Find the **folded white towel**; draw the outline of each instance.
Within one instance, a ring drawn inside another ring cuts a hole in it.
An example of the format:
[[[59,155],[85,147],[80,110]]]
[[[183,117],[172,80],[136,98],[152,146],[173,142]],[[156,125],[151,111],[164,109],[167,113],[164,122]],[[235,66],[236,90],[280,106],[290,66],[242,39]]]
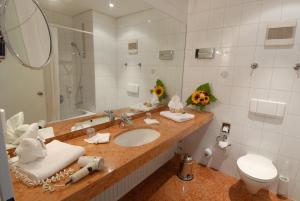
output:
[[[16,155],[18,156],[20,164],[21,163],[27,163],[32,162],[41,158],[43,158],[47,155],[47,151],[45,145],[42,140],[38,139],[29,138],[26,138],[22,139],[19,145],[16,149]]]
[[[23,140],[21,139],[27,138],[31,138],[36,139],[38,136],[38,124],[36,123],[34,123],[30,125],[24,134],[17,138],[12,144],[18,145]]]
[[[39,129],[38,132],[39,137],[40,137],[45,140],[49,138],[55,137],[53,127],[45,127],[47,128]]]
[[[55,174],[68,166],[78,159],[80,156],[84,155],[85,151],[83,147],[71,145],[55,140],[46,145],[47,152],[47,156],[45,158],[37,160],[33,162],[25,164],[18,162],[15,164],[17,169],[22,172],[28,175],[31,179],[38,180],[42,179],[43,180]]]
[[[143,120],[145,121],[144,122],[149,125],[158,124],[159,124],[159,121],[155,119],[151,119],[147,118]]]
[[[18,130],[18,135],[16,135],[16,131],[18,128],[19,127],[24,124],[24,113],[22,112],[18,112],[20,113],[16,114],[7,120],[7,131],[5,137],[6,143],[11,144],[27,130],[24,131],[23,128]],[[20,132],[23,131],[23,133]]]
[[[182,122],[187,121],[193,119],[194,119],[195,115],[187,113],[173,113],[169,111],[164,111],[160,112],[160,115],[177,122]]]
[[[93,144],[108,143],[110,139],[110,133],[102,133],[104,134],[97,133],[96,135],[90,138],[86,139],[83,139],[88,143]]]

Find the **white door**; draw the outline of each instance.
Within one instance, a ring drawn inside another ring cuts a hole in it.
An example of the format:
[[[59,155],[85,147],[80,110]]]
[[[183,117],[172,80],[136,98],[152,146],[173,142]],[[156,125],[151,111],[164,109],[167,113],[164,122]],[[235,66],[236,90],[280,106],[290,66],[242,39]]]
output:
[[[47,120],[46,107],[46,102],[44,81],[43,70],[32,70],[23,66],[17,62],[17,61],[7,50],[7,56],[5,60],[0,64],[0,108],[5,109],[6,113],[6,117],[8,118],[17,113],[23,111],[25,115],[25,123],[30,123],[35,122],[39,120]]]

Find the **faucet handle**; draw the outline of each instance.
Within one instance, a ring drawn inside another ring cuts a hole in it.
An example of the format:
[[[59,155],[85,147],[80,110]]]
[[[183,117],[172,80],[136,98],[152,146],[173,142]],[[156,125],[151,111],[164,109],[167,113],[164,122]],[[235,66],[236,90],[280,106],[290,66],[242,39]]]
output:
[[[109,117],[110,121],[111,121],[115,120],[116,116],[112,110],[105,110],[104,113]]]
[[[132,118],[128,116],[127,113],[122,113],[121,115],[121,119],[124,120],[130,120]]]

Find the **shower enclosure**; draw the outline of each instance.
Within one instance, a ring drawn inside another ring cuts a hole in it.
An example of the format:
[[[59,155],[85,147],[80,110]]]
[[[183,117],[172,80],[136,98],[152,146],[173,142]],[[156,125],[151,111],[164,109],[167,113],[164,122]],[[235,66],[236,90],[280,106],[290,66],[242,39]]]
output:
[[[75,117],[89,115],[94,114],[93,106],[91,99],[86,91],[91,91],[91,86],[93,83],[89,81],[90,68],[91,64],[91,60],[86,56],[89,56],[87,52],[94,52],[91,50],[87,50],[85,42],[86,38],[92,36],[88,36],[86,32],[82,32],[73,28],[60,26],[56,26],[57,32],[56,31],[57,43],[57,57],[53,57],[57,59],[58,66],[59,96],[59,115],[61,120],[68,119]],[[82,28],[84,28],[84,24],[82,24]]]

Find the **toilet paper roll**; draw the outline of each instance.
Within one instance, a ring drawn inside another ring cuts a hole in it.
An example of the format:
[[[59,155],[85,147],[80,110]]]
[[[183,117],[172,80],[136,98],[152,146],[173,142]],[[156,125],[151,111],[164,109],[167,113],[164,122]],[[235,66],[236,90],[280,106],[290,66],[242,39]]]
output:
[[[289,180],[289,178],[283,176],[279,176],[278,189],[278,190],[277,194],[282,195],[280,196],[286,197],[288,196]]]
[[[210,158],[211,157],[213,153],[211,149],[210,148],[206,148],[204,152],[204,156],[207,158]]]

